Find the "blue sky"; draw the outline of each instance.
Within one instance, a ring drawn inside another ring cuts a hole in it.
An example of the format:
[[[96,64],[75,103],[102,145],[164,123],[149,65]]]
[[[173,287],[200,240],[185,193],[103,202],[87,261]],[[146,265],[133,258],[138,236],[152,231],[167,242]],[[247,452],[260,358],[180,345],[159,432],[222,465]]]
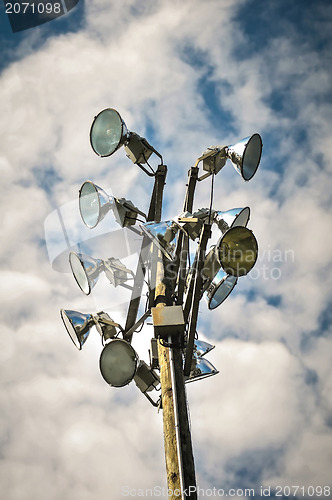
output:
[[[258,131],[264,143],[261,165],[255,177],[246,184],[228,163],[215,178],[214,209],[251,206],[250,226],[259,241],[259,259],[251,274],[240,280],[230,297],[214,312],[201,302],[198,331],[201,338],[217,346],[207,357],[221,373],[213,377],[187,385],[198,484],[202,488],[255,489],[255,498],[261,498],[260,487],[275,489],[298,485],[297,499],[310,497],[312,485],[319,499],[319,487],[330,486],[332,458],[331,339],[331,201],[332,183],[331,142],[331,41],[332,7],[328,1],[190,0],[124,1],[82,0],[68,15],[36,28],[13,34],[1,3],[0,9],[1,171],[6,188],[2,195],[1,296],[1,350],[0,483],[6,500],[82,500],[122,498],[125,486],[137,492],[166,485],[161,417],[132,384],[123,389],[108,389],[99,372],[100,340],[92,334],[81,352],[76,351],[64,330],[59,313],[60,308],[91,312],[103,309],[124,325],[127,292],[120,293],[101,278],[90,297],[83,297],[67,268],[52,261],[68,245],[58,215],[60,211],[71,244],[80,244],[96,257],[109,258],[108,234],[117,228],[110,215],[91,233],[81,224],[77,200],[79,186],[88,178],[111,194],[129,199],[146,213],[152,186],[147,177],[126,158],[123,149],[107,159],[99,159],[91,150],[88,133],[94,116],[105,107],[114,107],[121,113],[129,129],[147,138],[162,155],[168,168],[163,216],[167,219],[181,212],[188,170],[208,146],[231,144]],[[147,360],[151,326],[133,339],[140,356]],[[210,181],[198,185],[194,208],[209,206]]]

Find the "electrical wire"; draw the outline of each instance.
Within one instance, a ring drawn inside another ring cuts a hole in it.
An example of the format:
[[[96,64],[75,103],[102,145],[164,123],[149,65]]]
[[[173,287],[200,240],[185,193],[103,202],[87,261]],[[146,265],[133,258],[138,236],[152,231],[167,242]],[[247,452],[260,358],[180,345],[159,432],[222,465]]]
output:
[[[147,221],[143,220],[142,220],[136,217],[127,217],[127,219],[133,220],[144,223]]]
[[[212,173],[211,180],[211,192],[210,199],[209,216],[209,224],[211,224],[212,205],[213,204],[214,186],[214,179],[215,173]]]
[[[152,167],[149,163],[145,155],[144,150],[142,154],[142,155],[144,159],[145,162],[148,166],[154,175],[156,173]]]
[[[145,314],[148,310],[149,302],[149,294],[147,291],[146,295],[145,312],[144,310]],[[138,329],[136,329],[134,333],[138,333],[141,332],[145,324],[145,320],[144,320]],[[144,280],[144,281],[146,284],[148,283]]]

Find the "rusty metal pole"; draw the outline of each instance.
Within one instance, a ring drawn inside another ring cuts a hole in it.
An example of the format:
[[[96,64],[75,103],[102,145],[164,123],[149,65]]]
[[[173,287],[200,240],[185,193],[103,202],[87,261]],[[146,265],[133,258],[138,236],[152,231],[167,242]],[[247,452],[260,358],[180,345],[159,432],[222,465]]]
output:
[[[163,343],[159,338],[158,347],[163,417],[164,440],[168,490],[169,500],[176,500],[189,498],[193,500],[197,499],[194,461],[187,407],[187,403],[183,371],[183,362],[182,351],[179,340],[169,336],[168,343]],[[156,272],[155,307],[159,308],[171,305],[170,291],[167,285],[167,276],[165,276],[165,268],[162,255],[159,250],[157,259]]]

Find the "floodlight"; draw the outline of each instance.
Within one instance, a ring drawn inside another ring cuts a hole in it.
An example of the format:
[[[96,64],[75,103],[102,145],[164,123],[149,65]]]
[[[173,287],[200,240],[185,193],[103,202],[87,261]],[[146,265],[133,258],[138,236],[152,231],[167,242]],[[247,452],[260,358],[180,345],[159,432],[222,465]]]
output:
[[[208,343],[209,342],[202,341],[197,339],[197,340],[194,341],[194,353],[196,356],[197,357],[201,357],[203,356],[212,350],[215,346]]]
[[[82,254],[78,254],[74,252],[70,252],[69,257],[70,266],[76,281],[81,290],[88,296],[95,285],[101,272],[104,271],[107,278],[114,287],[119,285],[129,288],[125,283],[129,278],[129,275],[133,276],[133,272],[128,269],[117,259],[111,257],[107,260],[98,259]]]
[[[70,252],[69,257],[69,261],[72,272],[77,283],[80,288],[86,295],[90,294],[91,290],[95,285],[103,268],[103,261],[100,259],[96,259],[86,255],[78,254],[74,252]]]
[[[104,218],[108,211],[112,209],[116,220],[120,225],[122,227],[127,227],[136,224],[137,216],[139,214],[146,218],[146,215],[133,205],[132,201],[121,198],[117,198],[110,196],[101,188],[92,182],[90,181],[85,181],[81,187],[79,193],[79,207],[81,216],[83,221],[87,227],[92,228],[96,227],[99,222]]]
[[[71,339],[76,347],[81,350],[83,345],[86,341],[92,327],[95,326],[100,334],[104,339],[112,338],[117,335],[116,326],[120,327],[110,318],[108,314],[102,311],[95,314],[84,314],[76,311],[60,309],[60,314],[66,329]]]
[[[194,356],[192,360],[191,369],[188,379],[185,378],[185,382],[188,383],[198,379],[200,379],[215,375],[215,374],[219,373],[217,369],[213,366],[213,364],[207,360],[203,358]]]
[[[96,154],[102,157],[106,157],[111,155],[125,143],[128,139],[128,130],[123,120],[120,115],[115,109],[107,108],[102,111],[95,117],[90,130],[90,141],[92,148]]]
[[[106,214],[112,207],[112,201],[105,191],[90,181],[85,181],[82,185],[79,191],[79,208],[82,220],[87,227],[93,228],[104,218]]]
[[[213,214],[213,222],[216,223],[223,234],[232,227],[242,226],[245,227],[247,226],[250,216],[250,210],[249,206],[244,208],[234,208],[227,211],[215,211]]]
[[[217,146],[208,148],[201,157],[198,158],[196,165],[201,161],[203,161],[203,168],[207,173],[202,176],[199,180],[202,180],[210,175],[218,173],[226,163],[227,159],[230,159],[234,167],[245,181],[249,181],[255,174],[259,165],[263,146],[261,136],[257,133],[253,135],[245,138],[233,145],[225,146]]]
[[[238,226],[230,229],[223,235],[217,244],[218,256],[221,265],[226,273],[237,277],[245,275],[251,270],[256,262],[258,254],[258,246],[257,241],[252,231],[244,227]]]
[[[234,288],[237,283],[237,277],[229,274],[220,269],[217,273],[212,280],[207,282],[208,285],[205,291],[204,295],[208,303],[209,310],[212,310],[216,308],[227,298]]]
[[[237,277],[247,275],[256,262],[258,254],[258,246],[257,241],[252,231],[244,227],[237,226],[231,228],[222,236],[214,247],[207,254],[204,262],[203,273],[207,279],[213,280],[221,267],[227,274]]]
[[[260,135],[257,133],[244,139],[233,145],[226,147],[226,155],[231,161],[234,167],[246,182],[248,181],[253,177],[256,172],[260,162],[263,144],[262,145],[262,140]]]
[[[138,365],[139,360],[136,352],[129,342],[121,339],[112,339],[107,343],[102,352],[100,358],[100,371],[105,381],[110,385],[114,387],[122,387],[129,384],[134,378]]]
[[[118,112],[112,108],[106,108],[95,117],[90,130],[90,141],[92,148],[96,154],[102,157],[106,157],[111,155],[123,145],[124,145],[128,158],[134,163],[140,165],[148,162],[149,157],[154,153],[162,159],[161,155],[150,145],[146,139],[133,132],[128,131],[124,121]],[[155,175],[150,173],[143,168],[149,175]]]

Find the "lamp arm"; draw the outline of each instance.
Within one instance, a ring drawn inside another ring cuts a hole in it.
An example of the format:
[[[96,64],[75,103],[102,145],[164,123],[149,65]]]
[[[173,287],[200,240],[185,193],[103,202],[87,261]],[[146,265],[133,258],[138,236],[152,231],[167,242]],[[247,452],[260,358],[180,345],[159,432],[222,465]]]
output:
[[[123,202],[123,206],[129,210],[132,211],[137,212],[135,213],[142,215],[146,220],[147,216],[144,212],[143,212],[140,210],[135,206],[126,200],[127,201]]]
[[[191,310],[191,314],[189,324],[187,343],[185,358],[184,373],[185,376],[189,376],[192,356],[193,355],[194,343],[198,316],[199,302],[201,298],[201,291],[203,279],[202,276],[202,272],[204,264],[205,253],[207,242],[211,235],[211,224],[204,224],[199,244],[196,255],[194,272],[191,277],[190,287],[193,291],[192,302],[189,306],[189,312]],[[186,307],[187,309],[187,302]]]
[[[226,163],[227,157],[227,146],[214,146],[216,147],[212,147],[208,148],[206,152],[197,159],[195,166],[199,166],[198,165],[201,161],[210,157],[213,157],[220,153],[223,153],[223,157],[219,159],[221,163],[223,159],[223,163],[218,171],[222,168],[223,168]],[[202,175],[197,181],[201,181],[208,177],[214,173],[212,171],[208,171],[207,173]]]
[[[113,269],[126,272],[126,273],[131,275],[133,277],[136,275],[129,269],[124,265],[121,263],[116,262],[117,259],[115,259],[111,257],[111,258],[106,261],[104,261],[104,266],[105,270],[107,270],[112,271]]]
[[[162,165],[163,163],[163,159],[161,154],[150,144],[149,143],[145,138],[141,137],[142,142],[146,147],[150,149],[160,158],[161,162]]]
[[[189,242],[188,235],[181,232],[179,235],[178,245],[176,251],[175,263],[173,271],[174,273],[174,279],[172,285],[174,289],[175,287],[176,280],[178,280],[177,300],[177,304],[180,305],[183,303],[183,299],[186,277],[186,272],[189,249]],[[183,209],[183,212],[187,212],[192,213],[195,193],[198,177],[198,170],[197,163],[195,166],[190,168],[188,172],[188,180],[187,187]]]

